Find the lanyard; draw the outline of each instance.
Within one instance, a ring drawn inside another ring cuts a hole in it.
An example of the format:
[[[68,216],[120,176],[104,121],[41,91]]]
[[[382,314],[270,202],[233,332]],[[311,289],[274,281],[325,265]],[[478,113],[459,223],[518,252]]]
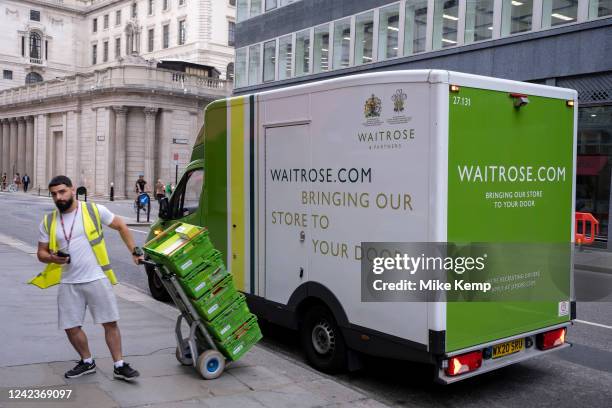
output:
[[[63,219],[62,213],[60,211],[60,219],[64,238],[67,242],[67,246],[69,247],[72,236],[75,223],[76,219],[77,218],[80,205],[78,201],[77,202],[77,208],[72,223],[69,236],[66,235],[66,232]]]

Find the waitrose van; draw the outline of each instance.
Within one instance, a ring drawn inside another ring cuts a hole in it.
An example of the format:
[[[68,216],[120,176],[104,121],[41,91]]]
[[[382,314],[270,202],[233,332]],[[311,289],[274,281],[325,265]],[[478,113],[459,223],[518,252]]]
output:
[[[206,226],[216,247],[226,256],[226,264],[240,290],[247,295],[251,308],[261,318],[299,331],[309,363],[323,371],[337,371],[351,364],[359,353],[434,364],[437,382],[449,383],[569,346],[564,336],[575,315],[572,260],[567,256],[556,270],[556,283],[569,289],[562,295],[537,301],[482,302],[367,302],[362,299],[361,261],[364,242],[476,242],[573,243],[577,105],[576,91],[439,70],[413,70],[354,75],[217,101],[206,106],[205,122],[196,140],[191,160],[169,201],[162,202],[159,221],[152,227],[151,236],[177,221]],[[149,270],[151,292],[158,298],[165,296],[160,285]]]

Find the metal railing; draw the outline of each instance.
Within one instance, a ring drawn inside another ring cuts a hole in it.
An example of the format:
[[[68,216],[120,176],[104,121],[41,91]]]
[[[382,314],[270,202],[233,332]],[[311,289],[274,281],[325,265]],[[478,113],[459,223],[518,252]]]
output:
[[[150,90],[170,92],[201,97],[210,97],[219,98],[229,96],[232,90],[233,82],[215,78],[206,78],[173,71],[145,66],[117,66],[90,73],[74,75],[7,89],[0,91],[0,106],[31,102],[54,97],[75,96],[81,93],[101,92],[107,90]]]

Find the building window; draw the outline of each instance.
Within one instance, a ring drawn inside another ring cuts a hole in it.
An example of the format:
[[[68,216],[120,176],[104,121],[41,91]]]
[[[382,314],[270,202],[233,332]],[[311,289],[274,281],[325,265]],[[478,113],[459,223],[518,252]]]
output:
[[[235,79],[234,83],[236,88],[242,87],[247,85],[247,48],[243,48],[236,51],[235,56]]]
[[[260,64],[261,48],[259,44],[249,47],[248,75],[248,85],[257,85],[260,81]]]
[[[31,72],[26,75],[25,82],[27,84],[31,84],[41,82],[43,81],[43,79],[41,75],[35,72]]]
[[[121,23],[121,10],[117,10],[115,14],[115,25],[120,25]]]
[[[36,21],[40,22],[40,11],[36,10],[30,10],[30,20],[32,21]]]
[[[262,0],[251,0],[250,3],[250,17],[254,17],[260,14],[261,14],[262,4]]]
[[[228,45],[230,46],[234,46],[235,44],[235,22],[229,21],[228,24]]]
[[[275,81],[275,73],[276,51],[276,39],[268,42],[264,43],[263,68],[263,81],[266,82]]]
[[[266,0],[265,3],[265,10],[268,11],[276,8],[277,6],[277,0]]]
[[[12,80],[13,78],[13,71],[9,70],[3,70],[3,79],[8,80]]]
[[[434,15],[433,38],[433,49],[437,50],[443,48],[457,45],[458,13],[458,0],[434,0]]]
[[[577,21],[578,0],[544,0],[542,5],[543,9],[542,14],[542,28],[547,28],[554,26],[571,23]]]
[[[134,2],[132,5],[131,9],[132,13],[131,11],[132,18],[136,18],[137,16],[137,3]]]
[[[119,37],[115,39],[115,59],[119,59],[121,55],[121,38]]]
[[[292,35],[287,35],[279,39],[279,55],[278,59],[279,61],[279,80],[287,79],[292,77],[292,60],[293,56],[292,39]]]
[[[167,24],[163,26],[163,37],[162,48],[167,49],[165,48],[169,48],[169,25]]]
[[[296,51],[295,60],[295,75],[298,76],[303,75],[309,73],[310,65],[310,30],[305,30],[296,34],[296,43],[295,47]]]
[[[97,32],[97,18],[94,18],[92,22],[92,30],[94,33]]]
[[[229,0],[229,4],[230,6],[234,6],[235,8],[236,4],[236,0]]]
[[[185,0],[179,0],[178,4],[180,5],[178,6],[182,6],[185,5]]]
[[[494,0],[467,0],[466,5],[465,28],[464,42],[468,44],[479,41],[488,40],[492,38],[493,30],[493,20]]]
[[[330,37],[329,26],[328,24],[315,28],[314,33],[314,49],[313,53],[314,55],[313,64],[314,72],[317,73],[327,71],[329,70],[329,57]]]
[[[425,51],[426,43],[427,21],[427,0],[409,0],[406,2],[405,15],[404,53],[404,55],[408,55]]]
[[[148,32],[148,52],[152,52],[154,49],[154,29],[149,29]]]
[[[109,15],[107,14],[103,16],[103,27],[104,29],[108,29],[109,27]]]
[[[148,0],[148,15],[152,15],[154,11],[154,0]]]
[[[533,0],[502,0],[502,11],[501,34],[503,36],[529,31],[532,29],[533,5]]]
[[[398,50],[399,42],[399,4],[395,4],[384,8],[381,8],[379,12],[379,24],[378,47],[378,59],[382,60],[399,56]]]
[[[103,62],[108,62],[109,52],[109,45],[108,41],[104,41],[103,44]]]
[[[612,0],[591,0],[589,3],[589,17],[590,19],[609,16],[612,15]]]
[[[335,69],[345,68],[349,66],[350,60],[351,38],[351,26],[350,17],[336,22],[334,24],[334,35],[333,39],[334,43],[333,54],[333,64],[332,68]]]
[[[248,0],[237,0],[237,10],[236,17],[238,22],[245,21],[248,17]]]
[[[233,80],[234,78],[234,64],[235,63],[231,62],[227,65],[226,72],[226,79],[229,80]]]
[[[38,33],[32,32],[30,34],[30,54],[29,54],[31,59],[42,59],[41,46],[41,37]]]
[[[166,10],[168,10],[169,4],[168,0],[163,0],[163,8],[164,12]]]
[[[92,65],[96,65],[97,63],[97,45],[95,44],[93,45],[92,46]]]
[[[368,63],[373,61],[373,38],[374,22],[373,20],[374,16],[373,12],[369,12],[357,16],[355,26],[355,47],[354,64],[357,65]]]
[[[186,42],[186,20],[182,20],[178,22],[178,45],[184,45]]]
[[[49,47],[48,40],[45,40],[45,60],[48,60],[48,53]]]

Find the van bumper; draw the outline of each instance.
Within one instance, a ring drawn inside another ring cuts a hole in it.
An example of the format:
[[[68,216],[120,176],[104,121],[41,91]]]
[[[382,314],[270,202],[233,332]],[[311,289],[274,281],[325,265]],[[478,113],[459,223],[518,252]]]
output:
[[[444,354],[438,361],[435,378],[435,382],[442,384],[450,384],[488,372],[513,364],[536,357],[571,347],[571,343],[565,342],[564,344],[548,350],[541,350],[537,348],[535,338],[537,334],[564,327],[567,328],[573,323],[571,321],[566,323],[555,325],[505,338]],[[532,340],[533,347],[526,348],[519,352],[497,359],[483,359],[481,367],[473,371],[455,376],[447,376],[445,369],[442,365],[442,361],[454,356],[466,353],[472,351],[481,350],[494,345],[521,338],[528,338],[529,336]]]

